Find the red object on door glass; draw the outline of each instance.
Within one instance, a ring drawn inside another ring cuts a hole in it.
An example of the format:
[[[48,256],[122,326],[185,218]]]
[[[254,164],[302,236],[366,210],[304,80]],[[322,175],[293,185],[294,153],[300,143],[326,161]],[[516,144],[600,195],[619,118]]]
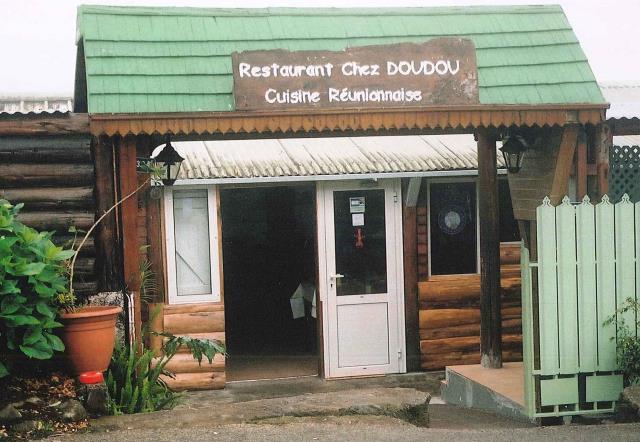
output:
[[[85,372],[80,374],[79,377],[79,381],[84,384],[96,384],[104,382],[104,377],[102,372],[95,371],[93,372]]]
[[[364,235],[361,228],[357,228],[355,234],[355,239],[356,239],[355,243],[355,247],[361,250],[364,246]]]

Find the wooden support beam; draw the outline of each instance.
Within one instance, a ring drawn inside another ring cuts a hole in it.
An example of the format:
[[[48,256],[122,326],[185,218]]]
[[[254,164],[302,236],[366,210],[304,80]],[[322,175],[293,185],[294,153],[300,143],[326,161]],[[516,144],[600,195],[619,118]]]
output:
[[[578,136],[580,127],[576,125],[572,126],[568,126],[564,129],[557,156],[552,182],[550,194],[549,196],[553,205],[557,205],[567,193],[568,187],[569,177],[573,168],[573,163]]]
[[[403,203],[402,209],[403,227],[403,246],[405,313],[405,325],[406,357],[407,371],[416,371],[420,369],[419,315],[418,308],[418,274],[417,251],[417,209],[415,203],[412,205],[409,204],[413,198],[409,198],[412,186],[411,184],[412,178],[406,185],[404,189],[406,197],[402,199]],[[415,200],[417,200],[417,192],[414,191],[415,195]],[[418,191],[419,189],[419,178],[418,180]]]
[[[157,288],[157,292],[155,295],[155,302],[160,303],[165,302],[166,287],[165,280],[163,243],[164,237],[163,238],[162,209],[160,195],[162,195],[160,188],[151,189],[151,193],[158,192],[158,198],[151,197],[147,205],[146,216],[147,232],[147,239],[149,247],[147,252],[152,271],[155,276]]]
[[[498,194],[497,166],[496,155],[496,137],[494,133],[486,129],[479,129],[477,133],[478,161],[479,211],[480,235],[481,295],[481,365],[486,368],[502,368],[502,338],[500,280],[500,252],[499,229]]]
[[[587,186],[588,164],[586,134],[582,130],[578,138],[576,157],[576,196],[579,201],[587,194]]]
[[[599,198],[608,193],[609,165],[609,153],[613,143],[613,135],[608,125],[604,124],[601,124],[596,127],[595,134],[595,146],[598,190],[597,194]]]
[[[100,222],[95,232],[98,286],[100,291],[112,291],[119,290],[122,286],[120,254],[120,246],[116,216],[117,211],[113,211]],[[115,177],[115,153],[112,139],[101,137],[92,145],[94,160],[96,185],[95,189],[96,207],[96,218],[100,217],[116,203]]]
[[[136,342],[140,343],[141,333],[141,302],[139,294],[140,289],[139,260],[139,247],[137,233],[137,223],[138,203],[137,195],[133,195],[122,203],[120,213],[120,223],[122,234],[123,277],[127,291],[134,292],[134,330]],[[126,137],[121,141],[118,152],[119,178],[119,199],[126,197],[138,188],[136,165],[136,139],[132,137]]]

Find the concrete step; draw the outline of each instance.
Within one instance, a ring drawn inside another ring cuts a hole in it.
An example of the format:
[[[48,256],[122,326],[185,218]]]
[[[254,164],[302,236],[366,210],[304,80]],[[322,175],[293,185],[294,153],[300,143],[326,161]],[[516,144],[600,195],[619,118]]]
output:
[[[308,394],[278,398],[260,399],[250,401],[229,403],[219,403],[215,406],[201,409],[185,409],[177,408],[171,411],[137,415],[109,416],[101,418],[92,422],[93,430],[103,428],[125,428],[129,429],[146,428],[150,421],[164,420],[184,428],[188,428],[205,423],[227,424],[256,423],[286,416],[293,417],[336,416],[388,416],[404,420],[414,425],[424,427],[428,427],[428,407],[430,399],[430,394],[410,388],[370,388]]]
[[[498,414],[521,421],[529,421],[529,420],[522,405],[507,397],[478,382],[466,377],[454,368],[447,367],[445,371],[445,380],[441,381],[441,398],[445,403],[455,405],[492,412]]]

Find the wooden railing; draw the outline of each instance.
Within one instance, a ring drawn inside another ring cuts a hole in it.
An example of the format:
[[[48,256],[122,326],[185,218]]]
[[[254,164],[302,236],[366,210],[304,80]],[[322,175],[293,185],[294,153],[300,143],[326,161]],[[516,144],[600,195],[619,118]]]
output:
[[[594,205],[585,197],[581,204],[573,205],[566,197],[559,206],[553,207],[547,198],[537,209],[537,239],[530,250],[522,248],[524,357],[525,371],[525,400],[530,417],[560,416],[608,412],[613,411],[623,386],[622,377],[616,371],[616,326],[604,324],[628,298],[638,299],[640,288],[640,203],[632,204],[626,195],[614,206],[605,195],[601,203]],[[634,312],[621,316],[629,326],[635,323]]]

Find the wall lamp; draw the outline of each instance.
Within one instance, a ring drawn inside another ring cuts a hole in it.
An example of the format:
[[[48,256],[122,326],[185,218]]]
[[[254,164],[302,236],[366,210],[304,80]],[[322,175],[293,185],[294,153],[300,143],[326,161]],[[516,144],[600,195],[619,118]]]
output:
[[[518,173],[521,169],[524,157],[524,153],[529,147],[527,141],[520,135],[506,135],[502,141],[502,147],[499,149],[503,155],[506,166],[509,173]]]
[[[181,165],[184,159],[174,148],[171,144],[170,135],[166,135],[166,144],[158,154],[154,157],[152,159],[162,170],[161,180],[165,186],[170,186],[174,184],[178,176]]]

